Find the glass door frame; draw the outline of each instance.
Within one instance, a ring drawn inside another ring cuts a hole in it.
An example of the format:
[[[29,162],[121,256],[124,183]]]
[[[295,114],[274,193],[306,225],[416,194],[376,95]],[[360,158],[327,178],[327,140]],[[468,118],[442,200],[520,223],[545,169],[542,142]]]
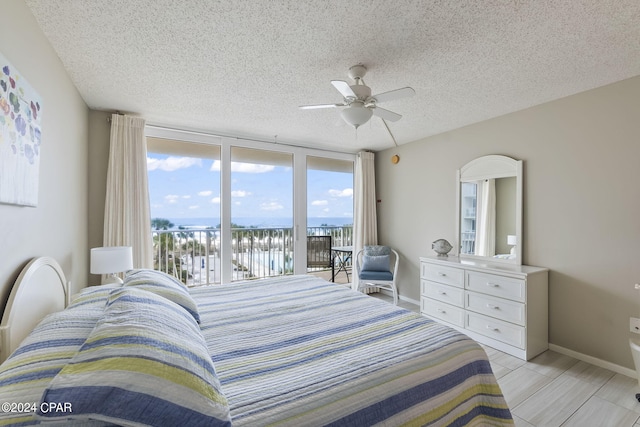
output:
[[[306,274],[307,270],[306,262],[307,208],[307,156],[320,157],[351,161],[354,163],[354,174],[355,168],[356,154],[316,149],[237,137],[221,136],[201,132],[173,129],[155,125],[147,124],[145,128],[145,136],[216,145],[220,146],[220,160],[221,164],[220,175],[220,199],[221,241],[220,245],[221,257],[221,283],[230,283],[232,278],[231,203],[231,146],[293,154],[293,221],[294,243],[294,274]]]

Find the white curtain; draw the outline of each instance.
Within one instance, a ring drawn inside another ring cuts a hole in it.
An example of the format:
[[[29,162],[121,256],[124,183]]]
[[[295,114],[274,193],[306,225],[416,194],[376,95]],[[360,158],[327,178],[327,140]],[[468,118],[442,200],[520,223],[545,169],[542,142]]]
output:
[[[354,219],[353,254],[352,261],[355,267],[355,258],[360,249],[367,245],[373,245],[377,244],[377,225],[376,202],[375,177],[375,153],[364,151],[357,154],[355,166]],[[352,287],[357,290],[358,285],[355,273]]]
[[[480,193],[478,203],[478,226],[476,247],[475,254],[481,256],[491,256],[495,255],[495,226],[496,208],[495,179],[488,179],[483,181],[479,187]]]
[[[131,246],[133,250],[133,268],[153,268],[153,259],[147,172],[147,161],[146,140],[144,135],[145,119],[123,115],[113,114],[111,120],[110,149],[106,191],[103,246]]]

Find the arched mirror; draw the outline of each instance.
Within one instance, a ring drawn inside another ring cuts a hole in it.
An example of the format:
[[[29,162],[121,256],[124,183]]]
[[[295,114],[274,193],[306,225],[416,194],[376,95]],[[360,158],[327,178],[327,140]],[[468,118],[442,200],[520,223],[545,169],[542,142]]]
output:
[[[461,258],[476,258],[490,262],[498,262],[522,265],[522,162],[502,155],[490,155],[475,159],[463,166],[457,173],[457,247]]]

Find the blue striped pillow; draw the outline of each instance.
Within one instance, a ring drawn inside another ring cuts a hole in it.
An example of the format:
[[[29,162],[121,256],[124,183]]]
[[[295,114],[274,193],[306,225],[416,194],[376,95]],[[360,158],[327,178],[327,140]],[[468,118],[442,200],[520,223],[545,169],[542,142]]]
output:
[[[198,323],[200,323],[200,317],[197,305],[187,290],[186,286],[173,277],[161,271],[145,269],[130,270],[125,277],[124,286],[140,288],[164,297],[172,301],[181,306],[191,314]]]
[[[69,308],[74,307],[84,306],[87,308],[94,307],[98,309],[103,309],[106,303],[106,301],[110,293],[113,289],[117,289],[121,287],[121,285],[115,284],[106,284],[104,285],[99,285],[86,287],[82,289],[76,294],[72,295]]]
[[[125,287],[112,291],[102,316],[85,342],[69,363],[58,373],[45,391],[37,414],[41,420],[97,420],[123,425],[145,426],[150,425],[231,426],[228,405],[199,327],[191,315],[178,305],[162,297],[141,289]],[[47,410],[51,404],[69,403],[69,406],[53,406],[56,410]]]

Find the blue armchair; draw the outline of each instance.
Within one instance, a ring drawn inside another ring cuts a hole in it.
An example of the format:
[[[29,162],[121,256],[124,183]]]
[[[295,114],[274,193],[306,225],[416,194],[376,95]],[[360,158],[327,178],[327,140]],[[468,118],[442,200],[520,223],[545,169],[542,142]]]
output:
[[[398,293],[396,284],[396,280],[399,261],[399,254],[394,250],[387,246],[379,246],[366,246],[357,253],[355,260],[356,273],[358,278],[358,290],[361,290],[368,286],[376,287],[392,291],[395,306],[398,302]]]

